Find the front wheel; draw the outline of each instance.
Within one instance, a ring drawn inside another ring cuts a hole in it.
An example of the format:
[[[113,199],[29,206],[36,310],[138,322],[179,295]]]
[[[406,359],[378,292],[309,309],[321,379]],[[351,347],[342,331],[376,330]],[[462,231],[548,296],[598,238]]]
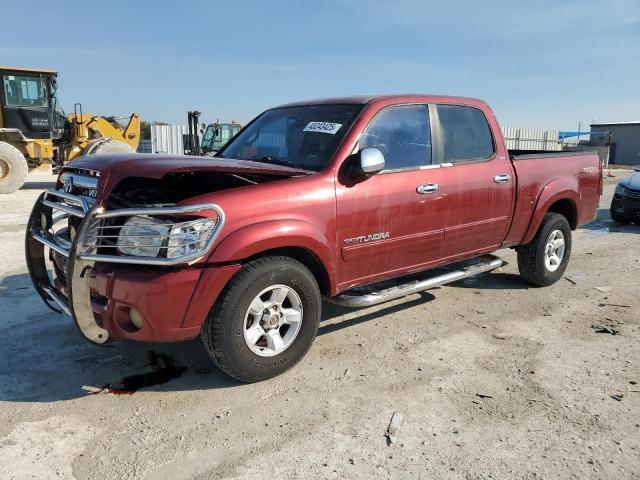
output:
[[[231,280],[212,309],[202,328],[201,337],[206,350],[214,363],[229,375],[243,382],[256,382],[276,376],[295,365],[308,351],[317,333],[321,312],[321,294],[314,276],[305,265],[290,257],[275,256],[261,258],[246,264]]]
[[[548,286],[560,279],[566,269],[571,254],[571,229],[566,217],[557,213],[546,213],[534,238],[530,244],[518,247],[517,254],[519,271],[522,278],[529,283],[538,286]]]

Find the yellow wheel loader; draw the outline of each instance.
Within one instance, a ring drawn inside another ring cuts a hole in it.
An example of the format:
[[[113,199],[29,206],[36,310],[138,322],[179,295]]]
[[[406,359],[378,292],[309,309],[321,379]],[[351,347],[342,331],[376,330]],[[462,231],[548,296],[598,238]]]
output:
[[[29,170],[40,168],[48,170],[52,167],[58,167],[79,156],[89,154],[123,152],[133,152],[137,149],[140,137],[140,119],[137,113],[124,118],[126,125],[119,124],[123,117],[101,117],[82,112],[81,104],[75,104],[73,114],[65,115],[57,100],[57,72],[49,70],[38,70],[0,66],[0,173],[0,193],[10,193],[22,187]]]

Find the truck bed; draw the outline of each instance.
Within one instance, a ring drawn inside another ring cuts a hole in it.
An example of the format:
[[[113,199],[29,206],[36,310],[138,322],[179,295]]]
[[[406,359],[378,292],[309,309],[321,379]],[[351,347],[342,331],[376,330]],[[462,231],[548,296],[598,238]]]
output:
[[[557,211],[566,215],[574,229],[593,220],[596,216],[600,193],[602,177],[601,162],[596,152],[561,152],[514,155],[509,151],[517,181],[516,205],[512,224],[503,246],[530,243],[541,220],[539,216],[548,211]],[[565,197],[556,202],[556,198]]]

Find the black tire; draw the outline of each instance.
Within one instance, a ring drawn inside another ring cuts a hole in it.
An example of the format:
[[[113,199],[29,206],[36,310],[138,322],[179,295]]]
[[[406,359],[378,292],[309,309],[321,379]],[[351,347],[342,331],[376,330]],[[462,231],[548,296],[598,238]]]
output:
[[[536,286],[547,286],[556,282],[561,278],[565,271],[571,254],[571,228],[567,219],[563,215],[556,213],[546,213],[534,238],[530,244],[518,247],[517,251],[518,267],[520,275],[526,282]],[[558,268],[554,271],[550,271],[545,264],[545,251],[549,237],[556,230],[560,230],[564,236],[564,252]]]
[[[83,155],[103,154],[114,153],[135,153],[135,150],[129,145],[123,142],[118,141],[114,140],[98,140],[89,144],[84,150]]]
[[[626,225],[632,222],[631,221],[631,220],[626,217],[625,217],[614,211],[614,206],[612,205],[610,209],[610,215],[613,221],[620,224]]]
[[[321,312],[321,296],[317,281],[309,269],[299,261],[285,256],[262,257],[248,263],[230,280],[212,309],[201,330],[201,338],[207,352],[214,363],[222,370],[231,376],[243,382],[255,382],[267,379],[280,374],[292,367],[303,358],[310,347],[317,333]],[[294,290],[301,300],[303,315],[299,332],[289,347],[281,353],[268,357],[259,356],[250,349],[244,338],[244,328],[245,316],[251,303],[260,292],[273,285],[284,285]]]
[[[5,142],[0,142],[0,194],[6,194],[11,193],[21,188],[25,181],[28,170],[27,162],[23,154],[15,147]]]

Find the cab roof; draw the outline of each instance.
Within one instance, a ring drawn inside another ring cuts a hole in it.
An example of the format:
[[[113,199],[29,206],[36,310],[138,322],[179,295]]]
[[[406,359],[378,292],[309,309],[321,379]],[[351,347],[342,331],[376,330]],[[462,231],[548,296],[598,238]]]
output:
[[[0,71],[22,72],[31,73],[37,73],[52,74],[57,75],[57,71],[45,69],[36,69],[16,67],[2,66],[0,64]]]
[[[386,103],[422,102],[427,103],[457,103],[480,106],[481,105],[486,106],[486,103],[477,99],[468,97],[422,94],[386,94],[384,95],[361,95],[341,97],[336,97],[294,102],[281,105],[276,108],[285,107],[327,104],[357,104],[364,105],[381,102]]]

